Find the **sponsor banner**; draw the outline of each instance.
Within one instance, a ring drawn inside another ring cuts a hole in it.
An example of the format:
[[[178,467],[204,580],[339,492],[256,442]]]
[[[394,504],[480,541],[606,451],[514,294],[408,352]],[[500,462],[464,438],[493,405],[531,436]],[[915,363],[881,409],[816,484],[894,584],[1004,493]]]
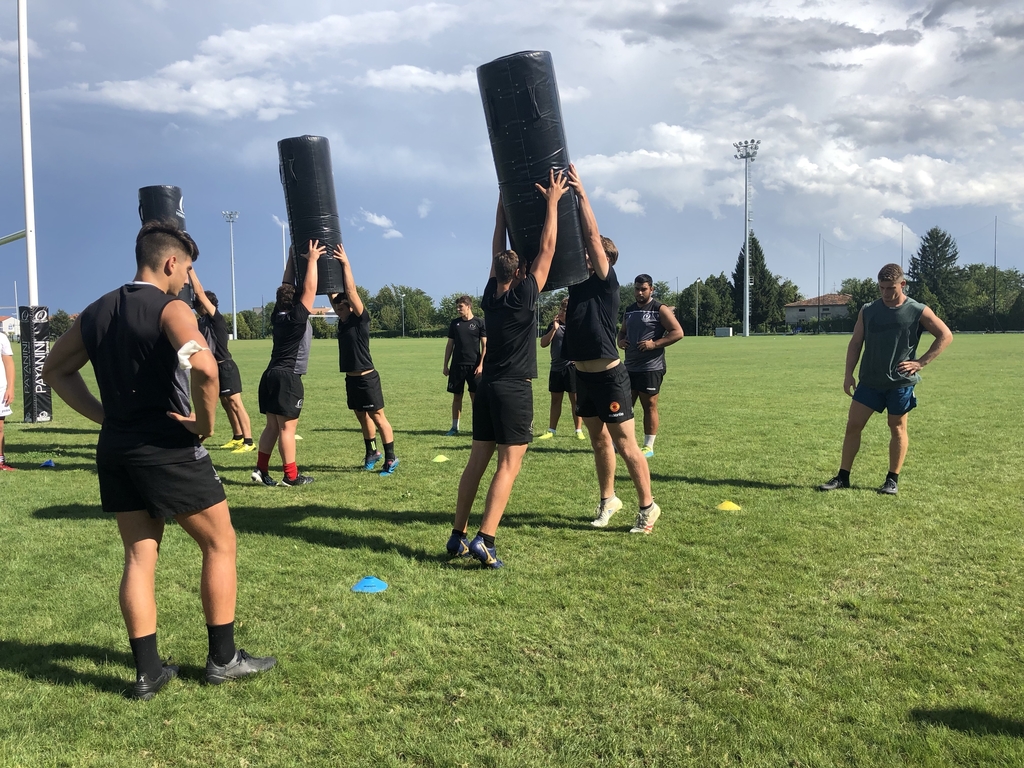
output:
[[[52,393],[50,388],[42,379],[42,369],[49,351],[49,316],[47,307],[31,307],[21,306],[19,311],[21,339],[24,409],[24,422],[29,423],[50,422],[52,418]]]

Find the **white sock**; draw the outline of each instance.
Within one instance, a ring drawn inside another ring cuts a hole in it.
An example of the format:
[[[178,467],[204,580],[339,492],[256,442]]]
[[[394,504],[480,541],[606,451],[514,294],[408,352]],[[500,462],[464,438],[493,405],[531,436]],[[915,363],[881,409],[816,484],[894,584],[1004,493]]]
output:
[[[452,422],[452,429],[455,430],[459,430],[460,423],[460,419],[453,419]]]
[[[645,434],[644,439],[644,446],[653,448],[656,439],[656,435]]]

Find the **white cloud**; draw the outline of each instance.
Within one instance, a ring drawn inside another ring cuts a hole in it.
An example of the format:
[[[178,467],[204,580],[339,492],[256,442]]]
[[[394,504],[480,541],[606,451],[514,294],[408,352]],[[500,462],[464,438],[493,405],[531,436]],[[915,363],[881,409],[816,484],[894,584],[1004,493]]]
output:
[[[616,192],[609,191],[600,186],[595,188],[594,193],[594,198],[606,199],[622,212],[631,214],[644,215],[645,209],[643,205],[639,203],[640,194],[637,190],[628,188],[621,189]]]
[[[476,93],[478,89],[474,67],[466,66],[458,75],[441,72],[434,72],[410,65],[397,65],[385,70],[369,70],[364,77],[358,79],[357,83],[365,86],[395,91],[429,90],[445,93],[456,91]]]
[[[426,198],[424,198],[417,207],[418,216],[422,219],[427,218],[432,208],[432,201]]]
[[[591,95],[591,91],[587,87],[580,86],[578,87],[559,87],[559,94],[561,103],[570,103],[583,101],[589,99]]]
[[[77,53],[84,53],[86,49],[85,45],[77,41],[73,41],[68,43],[66,47],[69,51]]]
[[[382,236],[385,239],[403,238],[402,233],[395,228],[395,223],[386,216],[374,213],[360,208],[360,212],[364,221],[372,225],[386,229]]]
[[[17,57],[19,52],[18,39],[8,40],[0,39],[0,55]],[[31,58],[41,58],[43,54],[42,50],[32,38],[28,38],[28,51]]]
[[[61,34],[72,34],[78,31],[78,25],[76,20],[68,18],[65,18],[57,21],[54,25],[54,30]]]
[[[244,30],[232,30],[206,38],[193,58],[172,63],[148,77],[130,80],[101,82],[84,94],[73,92],[78,98],[87,98],[127,109],[174,114],[179,113],[231,118],[254,114],[261,120],[270,120],[312,105],[309,95],[311,88],[307,83],[288,81],[281,72],[297,63],[348,52],[353,46],[391,44],[412,40],[425,40],[451,25],[459,17],[459,8],[446,4],[430,3],[396,11],[373,11],[350,16],[332,15],[314,22],[291,24],[263,24]]]

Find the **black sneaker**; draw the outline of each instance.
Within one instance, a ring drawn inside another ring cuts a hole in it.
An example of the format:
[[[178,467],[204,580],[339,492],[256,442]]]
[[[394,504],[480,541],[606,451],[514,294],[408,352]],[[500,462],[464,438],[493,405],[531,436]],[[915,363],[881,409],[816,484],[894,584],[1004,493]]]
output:
[[[898,491],[898,485],[897,481],[891,478],[886,478],[886,479],[882,486],[877,489],[878,493],[889,495],[897,495]]]
[[[179,670],[179,666],[170,664],[170,658],[167,663],[164,664],[160,675],[152,681],[144,674],[139,674],[133,687],[131,694],[131,698],[137,700],[146,701],[150,700],[172,679],[178,676]]]
[[[252,472],[251,477],[253,483],[261,483],[266,486],[271,487],[275,487],[279,484],[266,472],[264,472],[257,468]]]
[[[228,681],[243,678],[269,670],[276,665],[276,658],[271,656],[265,657],[252,657],[245,650],[237,649],[234,658],[225,665],[217,665],[208,656],[205,673],[207,684],[218,685]]]
[[[851,487],[849,481],[843,479],[837,475],[827,482],[818,486],[818,491],[831,491],[839,489],[846,489]]]
[[[299,474],[294,479],[290,480],[286,477],[282,479],[282,484],[290,487],[308,484],[313,482],[314,478],[310,476]]]

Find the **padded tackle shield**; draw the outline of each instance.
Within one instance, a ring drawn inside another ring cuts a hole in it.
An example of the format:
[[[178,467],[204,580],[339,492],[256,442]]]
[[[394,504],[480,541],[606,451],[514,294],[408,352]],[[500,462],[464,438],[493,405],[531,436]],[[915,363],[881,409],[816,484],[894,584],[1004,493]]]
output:
[[[138,193],[139,201],[139,215],[142,223],[153,220],[170,220],[176,222],[180,230],[187,231],[183,209],[183,195],[181,189],[175,186],[167,185],[157,185],[140,188]],[[190,306],[194,306],[195,295],[190,282],[187,282],[177,296]]]
[[[52,390],[42,377],[42,369],[49,352],[49,342],[50,328],[48,308],[44,306],[22,306],[18,308],[20,324],[24,407],[24,423],[37,423],[50,422],[52,418]],[[14,387],[14,382],[10,381],[7,386]]]
[[[477,68],[477,76],[508,230],[513,250],[531,262],[538,255],[547,204],[534,187],[535,182],[547,186],[549,169],[568,171],[570,163],[562,121],[559,97],[551,55],[545,51],[526,51],[503,57]],[[578,202],[570,190],[559,200],[556,250],[544,291],[562,288],[588,280]]]
[[[324,137],[306,135],[301,137],[287,138],[278,142],[281,181],[283,186],[292,243],[297,254],[295,267],[298,285],[302,285],[306,272],[307,260],[300,255],[306,252],[309,242],[318,240],[327,250],[317,263],[318,271],[317,295],[344,292],[344,278],[341,264],[332,256],[335,246],[343,242],[337,209],[329,141]]]

